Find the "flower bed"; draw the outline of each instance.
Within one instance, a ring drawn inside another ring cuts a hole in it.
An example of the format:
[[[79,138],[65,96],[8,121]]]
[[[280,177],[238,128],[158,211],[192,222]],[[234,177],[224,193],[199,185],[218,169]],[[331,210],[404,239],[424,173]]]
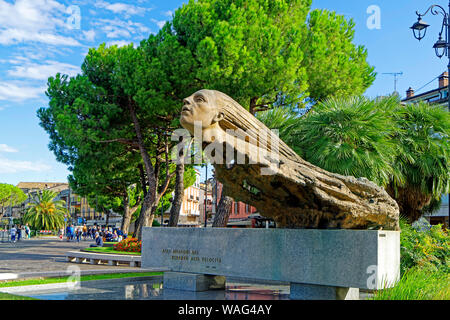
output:
[[[137,241],[139,240],[135,238],[127,238],[116,244],[114,244],[114,250],[126,252],[141,252],[141,241]]]

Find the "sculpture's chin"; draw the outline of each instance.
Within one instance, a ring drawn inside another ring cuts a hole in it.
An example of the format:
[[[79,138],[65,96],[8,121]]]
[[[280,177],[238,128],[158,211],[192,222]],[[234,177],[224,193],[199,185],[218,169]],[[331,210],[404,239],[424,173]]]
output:
[[[182,127],[186,129],[192,133],[191,131],[192,131],[194,126],[193,126],[192,122],[187,119],[182,115],[180,119],[180,123]]]

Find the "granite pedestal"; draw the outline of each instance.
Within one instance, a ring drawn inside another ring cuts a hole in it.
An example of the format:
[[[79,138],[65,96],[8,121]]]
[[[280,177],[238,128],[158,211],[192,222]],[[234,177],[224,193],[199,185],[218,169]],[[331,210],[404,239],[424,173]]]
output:
[[[294,283],[290,283],[290,299],[301,300],[359,300],[359,288],[349,288],[328,286]]]
[[[200,274],[189,273],[173,272],[165,272],[163,278],[164,288],[169,289],[183,290],[192,291],[205,291],[210,290],[225,289],[225,277],[221,276]]]
[[[357,294],[358,289],[378,289],[391,286],[399,279],[400,253],[400,242],[399,231],[357,230],[278,229],[186,228],[144,228],[142,246],[142,268],[161,267],[183,274],[178,276],[168,275],[165,285],[188,290],[205,288],[200,283],[210,276],[236,277],[287,282],[291,283],[291,299],[353,299]],[[192,280],[192,286],[185,283]],[[178,279],[179,285],[173,283]],[[206,274],[206,278],[198,277]]]

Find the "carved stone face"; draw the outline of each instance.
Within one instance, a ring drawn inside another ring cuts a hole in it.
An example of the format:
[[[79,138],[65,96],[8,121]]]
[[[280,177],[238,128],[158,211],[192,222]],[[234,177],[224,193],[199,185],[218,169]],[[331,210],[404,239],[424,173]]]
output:
[[[213,91],[207,90],[200,90],[183,100],[183,104],[180,121],[182,126],[188,130],[192,133],[194,128],[194,123],[197,122],[201,123],[202,130],[211,126],[215,123],[221,120],[222,116],[215,102],[215,96]]]

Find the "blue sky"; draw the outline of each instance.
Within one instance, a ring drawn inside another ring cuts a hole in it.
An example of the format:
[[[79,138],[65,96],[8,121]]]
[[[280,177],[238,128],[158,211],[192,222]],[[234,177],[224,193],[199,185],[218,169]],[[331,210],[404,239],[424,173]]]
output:
[[[54,0],[0,0],[0,182],[15,184],[21,181],[65,181],[69,173],[64,165],[56,162],[54,155],[48,149],[48,136],[40,126],[36,114],[36,109],[47,105],[48,101],[44,94],[48,77],[60,72],[72,75],[77,73],[85,55],[90,47],[95,47],[102,43],[123,45],[132,42],[137,43],[151,33],[156,33],[161,26],[184,1],[175,1],[77,0],[70,1]],[[364,45],[368,51],[368,60],[378,73],[377,79],[365,94],[371,97],[388,94],[393,91],[393,76],[381,74],[387,72],[404,72],[398,79],[397,89],[403,97],[408,87],[419,88],[446,70],[447,60],[437,58],[432,47],[437,38],[442,18],[430,14],[423,19],[431,25],[425,38],[420,42],[414,39],[409,28],[416,20],[415,10],[425,11],[432,2],[423,0],[313,0],[313,8],[331,9],[356,21],[354,43]],[[421,91],[433,89],[438,84],[436,80]],[[447,8],[447,1],[438,0],[434,2]],[[373,20],[374,8],[379,11],[378,20]],[[379,20],[379,25],[373,24]]]

